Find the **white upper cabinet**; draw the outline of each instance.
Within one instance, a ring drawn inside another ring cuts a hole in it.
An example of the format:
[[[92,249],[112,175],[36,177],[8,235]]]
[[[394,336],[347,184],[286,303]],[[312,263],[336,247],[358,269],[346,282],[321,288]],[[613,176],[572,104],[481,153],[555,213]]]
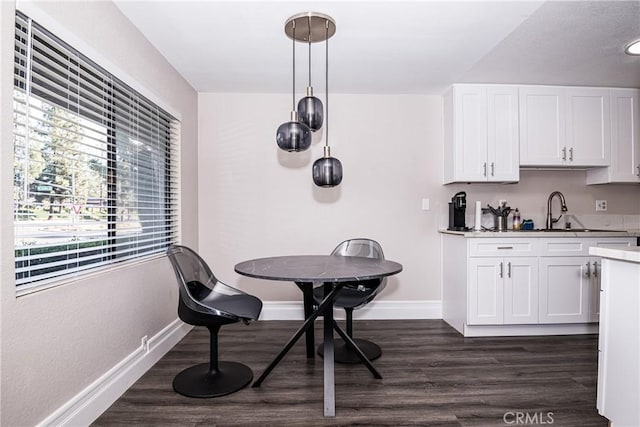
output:
[[[554,166],[564,165],[563,154],[566,150],[565,133],[565,97],[564,88],[539,86],[524,86],[519,89],[520,137],[520,165],[527,166],[539,166],[543,165]]]
[[[487,130],[488,134],[487,147],[488,176],[486,181],[495,181],[506,182],[519,180],[519,144],[518,91],[516,86],[488,86],[487,91]]]
[[[444,182],[513,182],[519,180],[518,106],[518,91],[516,86],[496,85],[454,85],[447,93],[444,98],[445,145],[444,150]]]
[[[520,166],[563,166],[572,167],[605,166],[609,165],[610,149],[610,135],[609,90],[599,88],[534,86],[521,86],[519,94],[520,122]]]
[[[566,88],[566,133],[567,161],[570,166],[608,166],[610,159],[610,112],[609,89],[595,88]]]
[[[587,170],[587,184],[616,183],[640,183],[640,90],[634,89],[610,89],[611,137],[611,144],[610,167]]]

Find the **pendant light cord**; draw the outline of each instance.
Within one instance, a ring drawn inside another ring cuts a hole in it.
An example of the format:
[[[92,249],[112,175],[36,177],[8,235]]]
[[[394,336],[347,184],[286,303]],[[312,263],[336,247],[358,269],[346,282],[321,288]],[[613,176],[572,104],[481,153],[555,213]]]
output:
[[[312,44],[311,35],[311,27],[312,25],[311,18],[309,15],[308,20],[308,29],[309,27],[308,36],[308,46],[309,58],[308,57],[309,64],[309,68],[308,66],[309,72],[309,82],[308,86],[311,87],[311,42]]]
[[[325,145],[328,146],[329,128],[329,111],[328,92],[329,94],[328,87],[328,60],[329,56],[328,51],[328,41],[329,37],[328,34],[329,26],[329,22],[330,21],[326,20],[325,29],[325,40],[326,44],[325,55],[325,68],[326,66],[325,75],[325,107],[326,111],[325,128]]]
[[[292,39],[293,61],[293,74],[292,101],[292,111],[296,111],[295,96],[295,43],[296,37],[295,39],[296,22],[294,19],[292,22],[293,35]]]

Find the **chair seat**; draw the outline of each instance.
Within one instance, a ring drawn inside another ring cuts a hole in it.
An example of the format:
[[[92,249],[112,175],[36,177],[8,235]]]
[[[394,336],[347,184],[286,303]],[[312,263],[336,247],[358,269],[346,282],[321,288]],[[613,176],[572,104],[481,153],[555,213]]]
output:
[[[261,311],[262,305],[261,300],[254,296],[245,294],[231,295],[226,295],[218,293],[212,293],[201,301],[204,305],[215,307],[215,309],[229,313],[232,313],[237,316],[244,319],[257,319]]]
[[[341,289],[338,294],[334,303],[334,307],[341,308],[356,308],[369,302],[375,295],[375,291],[380,282],[379,280],[370,280],[372,281],[350,282]],[[314,302],[319,305],[324,298],[324,294],[323,287],[316,287],[313,291]],[[362,287],[359,290],[358,286]]]

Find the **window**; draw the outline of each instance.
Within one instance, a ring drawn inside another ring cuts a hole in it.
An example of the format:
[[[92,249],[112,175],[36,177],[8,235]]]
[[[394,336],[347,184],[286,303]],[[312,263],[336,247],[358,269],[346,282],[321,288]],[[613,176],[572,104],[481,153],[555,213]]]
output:
[[[179,121],[23,14],[18,12],[16,16],[14,80],[14,211],[16,284],[19,290],[43,285],[63,276],[126,260],[160,253],[177,240],[178,224],[177,148]]]

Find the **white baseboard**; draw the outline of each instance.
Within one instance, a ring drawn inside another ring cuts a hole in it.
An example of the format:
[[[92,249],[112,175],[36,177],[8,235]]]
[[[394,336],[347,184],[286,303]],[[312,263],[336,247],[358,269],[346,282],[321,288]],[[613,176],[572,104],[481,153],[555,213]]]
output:
[[[594,323],[586,324],[549,324],[527,325],[463,325],[464,337],[487,337],[510,336],[537,336],[560,335],[570,335],[593,334],[598,333],[598,324]]]
[[[91,424],[149,369],[183,338],[193,327],[177,319],[148,340],[147,348],[141,346],[99,378],[75,396],[38,424],[40,426],[86,426]]]
[[[359,320],[420,319],[442,319],[442,301],[434,301],[424,300],[422,301],[373,301],[360,309],[354,311],[354,319]],[[302,301],[264,301],[260,320],[300,320],[304,319],[304,313]],[[335,317],[338,319],[344,319],[344,310],[335,310]]]

